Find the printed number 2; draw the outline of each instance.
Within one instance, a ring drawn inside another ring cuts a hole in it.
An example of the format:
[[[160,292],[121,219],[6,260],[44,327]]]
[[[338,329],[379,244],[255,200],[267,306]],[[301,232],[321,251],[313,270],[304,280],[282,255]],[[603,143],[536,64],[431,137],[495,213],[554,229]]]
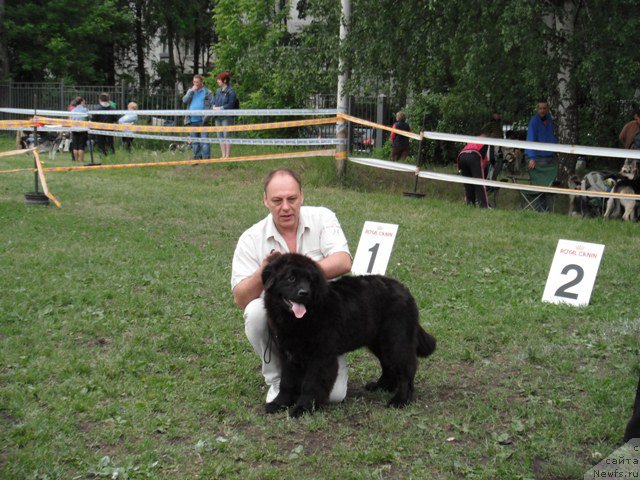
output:
[[[375,261],[378,251],[380,245],[381,244],[377,243],[367,251],[372,252],[370,261],[367,270],[368,275],[372,272]]]
[[[580,283],[584,276],[584,272],[583,268],[578,265],[570,264],[565,266],[561,272],[562,275],[566,275],[570,271],[572,270],[576,272],[576,275],[574,279],[563,285],[562,285],[556,290],[555,295],[557,297],[561,297],[573,299],[577,299],[579,294],[567,292],[568,289]]]

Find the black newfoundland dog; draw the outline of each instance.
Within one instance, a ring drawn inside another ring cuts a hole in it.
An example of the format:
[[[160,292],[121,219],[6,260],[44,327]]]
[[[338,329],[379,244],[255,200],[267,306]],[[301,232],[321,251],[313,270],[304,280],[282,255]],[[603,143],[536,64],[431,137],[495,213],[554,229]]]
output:
[[[317,264],[308,257],[297,254],[283,254],[270,262],[264,269],[262,275],[265,291],[264,297],[270,330],[282,357],[282,373],[279,395],[265,407],[268,414],[290,407],[289,414],[295,418],[327,402],[338,372],[337,356],[366,345],[378,358],[382,368],[381,378],[366,385],[367,390],[396,391],[387,406],[402,407],[411,402],[414,389],[414,378],[417,367],[417,356],[426,357],[433,353],[436,347],[435,338],[423,330],[419,323],[418,309],[412,296],[406,287],[394,279],[379,275],[342,277],[336,281],[328,282]]]

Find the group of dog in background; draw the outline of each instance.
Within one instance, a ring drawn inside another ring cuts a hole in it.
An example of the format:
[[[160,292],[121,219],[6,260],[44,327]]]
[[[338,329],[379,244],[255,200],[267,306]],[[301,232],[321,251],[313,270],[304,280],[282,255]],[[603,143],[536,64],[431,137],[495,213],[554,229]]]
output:
[[[569,187],[582,191],[610,192],[624,194],[640,194],[640,160],[632,159],[626,159],[620,171],[615,173],[600,171],[593,171],[588,173],[581,179],[575,175],[569,179]],[[569,214],[574,216],[593,217],[604,215],[605,219],[621,218],[625,221],[637,221],[640,216],[639,211],[640,207],[639,202],[634,199],[611,197],[605,200],[597,197],[590,197],[582,195],[570,195]]]

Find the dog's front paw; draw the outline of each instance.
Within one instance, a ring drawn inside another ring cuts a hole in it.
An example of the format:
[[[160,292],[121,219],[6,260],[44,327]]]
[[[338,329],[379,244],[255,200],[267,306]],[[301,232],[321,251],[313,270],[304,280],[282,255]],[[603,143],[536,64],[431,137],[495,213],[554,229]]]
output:
[[[410,404],[412,400],[411,397],[400,397],[396,395],[387,403],[387,407],[394,408],[403,408]]]
[[[301,417],[304,413],[309,412],[312,410],[312,409],[305,406],[297,404],[291,407],[290,407],[288,412],[290,417],[293,418],[297,418]]]
[[[273,402],[271,402],[266,404],[265,408],[265,412],[268,414],[272,414],[287,409],[287,406],[279,403]]]
[[[382,383],[378,380],[379,381],[374,381],[370,382],[365,385],[365,389],[368,391],[378,391],[376,390],[392,391],[393,389],[392,387],[383,383]]]

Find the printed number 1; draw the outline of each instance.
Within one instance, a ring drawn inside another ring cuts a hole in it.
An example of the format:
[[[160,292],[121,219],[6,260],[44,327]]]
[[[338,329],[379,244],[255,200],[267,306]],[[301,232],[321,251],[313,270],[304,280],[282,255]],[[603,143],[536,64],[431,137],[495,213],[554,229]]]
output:
[[[555,295],[556,297],[560,297],[574,299],[578,299],[578,294],[569,292],[567,292],[568,289],[580,283],[584,276],[584,272],[583,268],[578,265],[570,264],[565,266],[561,272],[562,275],[566,275],[570,271],[572,270],[576,272],[576,275],[574,279],[561,286],[556,290]]]
[[[367,270],[368,275],[372,272],[375,261],[378,251],[380,245],[381,244],[377,243],[372,247],[368,250],[368,251],[372,253],[370,261]]]

